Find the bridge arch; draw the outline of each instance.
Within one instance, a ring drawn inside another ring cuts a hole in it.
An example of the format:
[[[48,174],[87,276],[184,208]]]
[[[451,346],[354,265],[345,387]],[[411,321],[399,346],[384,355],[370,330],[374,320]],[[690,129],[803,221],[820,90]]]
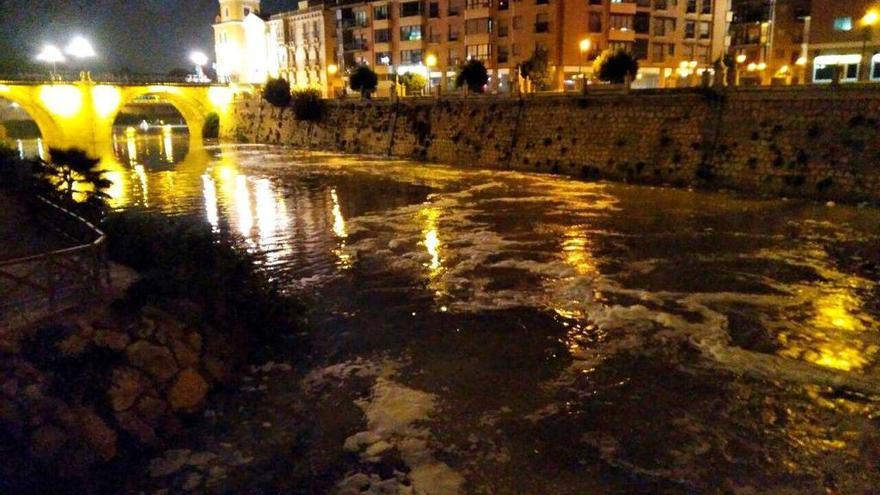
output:
[[[39,99],[32,89],[28,87],[17,90],[17,88],[5,88],[0,84],[0,98],[15,103],[34,120],[41,134],[43,141],[50,144],[55,143],[59,143],[64,141],[64,133],[60,125],[39,101]]]
[[[149,95],[154,95],[159,97],[165,102],[172,106],[181,114],[188,128],[191,147],[202,144],[202,130],[207,116],[211,111],[210,107],[198,98],[190,95],[182,88],[174,86],[149,86],[147,87],[126,88],[114,114],[110,120],[111,126],[124,106],[134,102],[138,98]],[[110,132],[112,133],[112,126]]]

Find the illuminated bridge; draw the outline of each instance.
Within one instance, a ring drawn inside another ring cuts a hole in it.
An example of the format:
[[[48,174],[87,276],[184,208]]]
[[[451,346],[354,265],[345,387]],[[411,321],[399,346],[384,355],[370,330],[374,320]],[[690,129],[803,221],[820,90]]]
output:
[[[228,122],[232,103],[237,93],[251,91],[246,87],[200,83],[176,82],[172,83],[128,82],[94,82],[87,74],[75,81],[20,81],[0,79],[0,97],[17,104],[30,115],[40,130],[44,142],[51,147],[78,147],[98,156],[105,156],[112,145],[112,128],[117,115],[124,106],[148,95],[175,107],[184,119],[190,131],[191,146],[201,144],[201,131],[207,116],[213,113],[219,114],[221,126]]]

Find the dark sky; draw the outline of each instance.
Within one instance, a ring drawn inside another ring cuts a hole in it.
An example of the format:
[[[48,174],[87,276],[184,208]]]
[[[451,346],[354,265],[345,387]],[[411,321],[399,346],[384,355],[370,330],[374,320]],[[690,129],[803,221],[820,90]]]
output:
[[[133,70],[148,72],[164,72],[177,67],[189,68],[189,52],[198,48],[213,58],[213,38],[211,25],[219,8],[217,0],[15,0],[0,0],[0,59],[32,59],[43,43],[52,42],[63,47],[74,34],[81,34],[92,41],[103,65],[113,68],[127,66]],[[263,11],[270,12],[293,9],[296,4],[295,0],[263,0]]]

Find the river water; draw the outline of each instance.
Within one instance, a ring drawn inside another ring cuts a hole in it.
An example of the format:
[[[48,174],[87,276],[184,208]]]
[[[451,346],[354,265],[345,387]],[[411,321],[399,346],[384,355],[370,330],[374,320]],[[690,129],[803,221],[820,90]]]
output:
[[[244,397],[229,397],[227,418],[203,430],[207,443],[250,442],[251,467],[226,481],[237,488],[308,493],[353,489],[353,493],[572,493],[875,493],[880,485],[880,292],[880,213],[877,209],[793,201],[745,199],[726,194],[584,182],[551,176],[446,167],[372,157],[352,157],[257,145],[219,145],[189,152],[180,136],[118,139],[119,160],[111,166],[116,207],[143,206],[177,214],[198,215],[215,228],[239,233],[245,248],[263,253],[266,270],[312,304],[313,369],[304,377],[257,370],[245,380],[263,380],[266,386],[241,388]]]

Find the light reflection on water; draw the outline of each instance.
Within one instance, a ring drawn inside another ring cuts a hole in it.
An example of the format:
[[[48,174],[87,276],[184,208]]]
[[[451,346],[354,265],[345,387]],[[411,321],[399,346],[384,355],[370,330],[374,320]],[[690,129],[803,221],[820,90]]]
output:
[[[705,341],[778,357],[762,374],[798,361],[841,376],[876,376],[880,327],[873,299],[878,295],[876,275],[846,268],[847,256],[829,254],[841,242],[863,247],[880,243],[880,215],[876,210],[735,199],[726,196],[576,182],[552,177],[431,167],[402,162],[303,153],[265,146],[223,146],[187,151],[184,137],[163,135],[119,140],[120,159],[110,162],[115,206],[146,206],[168,212],[203,216],[212,227],[240,234],[248,248],[264,252],[267,270],[295,290],[333,291],[338,280],[353,284],[322,303],[332,310],[363,312],[365,327],[410,328],[391,314],[402,304],[402,314],[443,312],[463,327],[468,315],[485,315],[492,309],[498,331],[515,332],[525,324],[503,312],[528,308],[552,314],[552,323],[533,331],[547,333],[564,351],[544,354],[546,343],[536,344],[538,366],[575,371],[588,378],[619,352],[636,352],[642,348]],[[874,409],[847,400],[827,399],[810,372],[798,368],[785,376],[798,375],[812,405],[783,403],[788,422],[779,438],[793,450],[772,450],[794,474],[814,457],[852,450],[852,431],[817,420],[824,414],[866,414]],[[479,336],[456,342],[498,371],[513,367],[505,353],[528,353],[506,339],[496,349]],[[443,342],[422,345],[403,336],[390,340],[404,347],[404,353],[434,352]],[[700,428],[712,428],[716,411],[692,411]],[[760,417],[744,419],[751,432],[780,427]],[[679,403],[697,402],[684,382],[675,398]],[[380,289],[413,297],[375,302]],[[723,396],[730,391],[720,386],[714,399],[729,405],[739,398]],[[443,370],[453,358],[441,354],[433,365]],[[563,359],[585,362],[581,367],[554,366]],[[664,376],[641,377],[653,386],[663,386]],[[634,377],[624,376],[613,383],[623,389]],[[718,441],[741,434],[732,426]],[[523,375],[544,373],[545,369],[526,369]],[[401,288],[401,275],[413,284]],[[559,383],[576,383],[569,375]],[[640,402],[630,408],[651,407]]]

